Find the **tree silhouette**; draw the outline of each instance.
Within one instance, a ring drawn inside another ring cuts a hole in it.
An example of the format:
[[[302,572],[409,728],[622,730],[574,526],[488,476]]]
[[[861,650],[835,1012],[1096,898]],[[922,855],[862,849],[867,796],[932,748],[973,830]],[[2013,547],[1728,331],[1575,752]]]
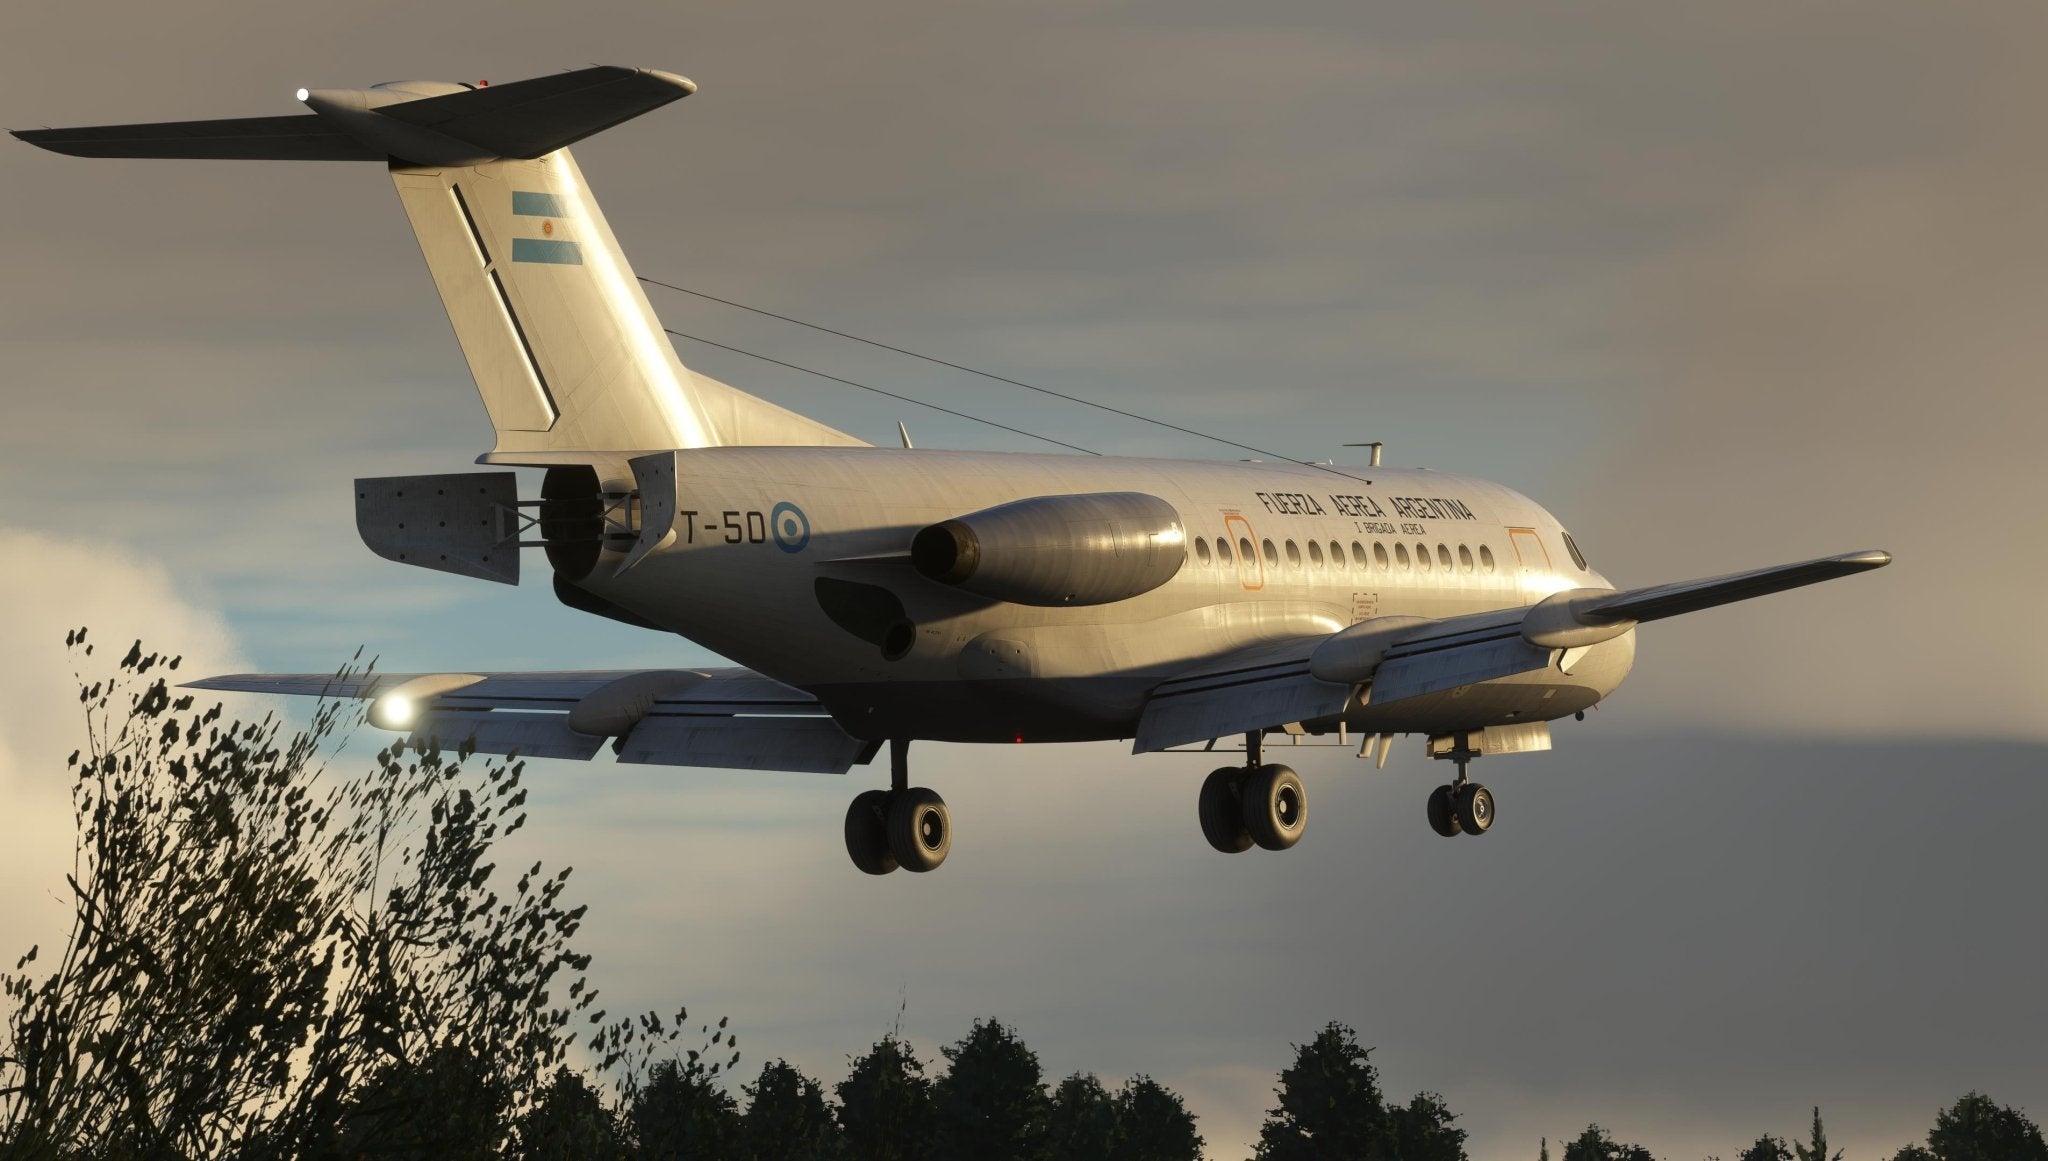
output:
[[[1616,1143],[1607,1132],[1597,1124],[1590,1124],[1579,1137],[1565,1146],[1561,1161],[1655,1161],[1648,1150],[1637,1144]]]
[[[1116,1101],[1095,1075],[1076,1072],[1063,1080],[1051,1095],[1044,1139],[1046,1158],[1050,1161],[1098,1161],[1109,1156],[1117,1143],[1119,1114]]]
[[[866,1055],[851,1062],[848,1076],[834,1088],[839,1101],[838,1116],[848,1157],[857,1161],[925,1161],[933,1156],[931,1084],[911,1048],[893,1034],[876,1043]]]
[[[443,1157],[455,1161],[488,1161],[501,1155],[499,1147],[509,1126],[509,1094],[501,1081],[463,1049],[441,1048],[419,1061],[392,1061],[380,1068],[352,1098],[343,1114],[338,1152],[343,1156],[388,1161],[434,1161]]]
[[[1130,1079],[1114,1098],[1115,1127],[1113,1145],[1105,1155],[1113,1161],[1200,1161],[1204,1141],[1195,1128],[1195,1119],[1179,1096],[1142,1073]]]
[[[1928,1144],[1940,1161],[2048,1161],[2048,1147],[2038,1126],[2019,1111],[1998,1105],[1987,1096],[1972,1090],[1952,1106],[1938,1113],[1935,1126],[1928,1135]]]
[[[740,1120],[736,1102],[717,1082],[710,1070],[693,1062],[686,1065],[672,1059],[657,1062],[646,1082],[636,1088],[626,1114],[638,1157],[654,1161],[725,1161],[736,1153],[740,1134]]]
[[[520,1119],[514,1130],[515,1155],[523,1161],[621,1161],[628,1156],[618,1115],[605,1105],[601,1094],[584,1075],[565,1066],[559,1067],[535,1104]]]
[[[1737,1161],[1794,1161],[1794,1155],[1790,1147],[1783,1139],[1770,1135],[1764,1135],[1740,1154]]]
[[[1831,1157],[1828,1152],[1828,1143],[1818,1106],[1814,1107],[1809,1142],[1804,1144],[1794,1142],[1794,1148],[1798,1161],[1841,1161],[1843,1151],[1837,1150]]]
[[[822,1086],[781,1059],[765,1064],[755,1083],[746,1087],[750,1105],[742,1119],[740,1155],[760,1161],[824,1161],[839,1154],[839,1128],[825,1100]]]
[[[1332,1021],[1309,1044],[1297,1045],[1294,1062],[1279,1075],[1278,1105],[1267,1114],[1256,1149],[1257,1161],[1318,1161],[1325,1158],[1377,1158],[1386,1156],[1390,1141],[1387,1115],[1375,1068],[1369,1063],[1369,1050],[1359,1046],[1352,1029]]]
[[[951,1065],[932,1087],[934,1125],[939,1156],[1005,1161],[1027,1161],[1040,1153],[1048,1104],[1037,1058],[1012,1030],[995,1019],[975,1020],[969,1033],[959,1042],[941,1049]]]
[[[1421,1093],[1412,1098],[1407,1107],[1393,1107],[1389,1111],[1394,1149],[1392,1156],[1402,1161],[1463,1161],[1466,1132],[1452,1125],[1455,1117],[1439,1094]]]

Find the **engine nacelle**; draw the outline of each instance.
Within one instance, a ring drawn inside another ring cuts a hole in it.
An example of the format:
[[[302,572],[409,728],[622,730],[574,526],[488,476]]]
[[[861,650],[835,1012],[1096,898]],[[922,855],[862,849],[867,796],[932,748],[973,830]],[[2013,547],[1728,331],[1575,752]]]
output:
[[[1174,507],[1162,498],[1142,493],[1124,492],[1034,497],[1000,505],[926,527],[913,537],[910,556],[915,569],[927,578],[991,599],[1039,607],[1099,605],[1124,600],[1158,588],[1172,578],[1186,561],[1185,532]]]

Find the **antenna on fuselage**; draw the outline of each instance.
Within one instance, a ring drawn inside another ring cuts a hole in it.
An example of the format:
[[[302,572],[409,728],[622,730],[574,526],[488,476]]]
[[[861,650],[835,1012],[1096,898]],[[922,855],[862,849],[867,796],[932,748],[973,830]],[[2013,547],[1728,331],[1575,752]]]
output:
[[[904,422],[899,420],[897,424],[902,448],[911,450],[914,446],[905,426]]]
[[[1373,441],[1362,443],[1347,443],[1341,446],[1350,447],[1365,447],[1370,449],[1370,466],[1375,467],[1382,466],[1382,454],[1384,446],[1384,441]]]

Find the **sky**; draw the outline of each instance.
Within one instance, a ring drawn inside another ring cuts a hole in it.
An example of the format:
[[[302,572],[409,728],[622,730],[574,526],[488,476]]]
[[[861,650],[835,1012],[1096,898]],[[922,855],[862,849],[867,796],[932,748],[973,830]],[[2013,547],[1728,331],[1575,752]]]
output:
[[[1193,826],[1199,760],[1098,747],[919,748],[915,770],[952,804],[960,839],[942,873],[870,882],[847,868],[838,833],[846,798],[874,781],[543,763],[533,855],[577,866],[598,977],[619,1003],[731,1012],[751,1060],[783,1055],[830,1081],[896,1019],[928,1056],[986,1014],[1015,1023],[1052,1074],[1149,1072],[1187,1095],[1216,1156],[1243,1156],[1290,1049],[1332,1018],[1354,1024],[1396,1093],[1442,1090],[1484,1157],[1526,1155],[1594,1119],[1668,1157],[1726,1156],[1763,1131],[1794,1135],[1818,1102],[1852,1157],[1888,1156],[1969,1087],[2048,1116],[2047,1011],[2028,978],[2045,950],[2029,812],[2048,807],[2040,507],[2048,257],[2041,8],[2019,4],[971,4],[543,5],[40,5],[11,15],[0,62],[0,123],[14,127],[297,112],[291,91],[410,78],[509,80],[597,62],[668,68],[698,81],[697,95],[575,147],[637,271],[1312,460],[1385,439],[1388,460],[1492,477],[1544,501],[1617,584],[1646,584],[1873,546],[1898,554],[1886,571],[1645,628],[1630,683],[1547,753],[1481,770],[1507,814],[1485,842],[1441,843],[1421,822],[1433,771],[1410,741],[1382,773],[1328,750],[1301,757],[1316,821],[1296,852],[1217,857]],[[350,478],[464,470],[490,432],[388,183],[373,165],[86,161],[0,144],[0,318],[9,420],[0,427],[0,644],[10,661],[0,722],[0,935],[46,938],[64,865],[65,626],[184,651],[199,668],[329,669],[362,645],[398,670],[675,665],[706,660],[694,646],[561,609],[541,584],[510,589],[381,562],[355,540]],[[1108,451],[1229,458],[1241,454],[655,291],[668,325]],[[1029,448],[1014,437],[684,343],[687,364],[880,443],[904,420],[920,446]]]

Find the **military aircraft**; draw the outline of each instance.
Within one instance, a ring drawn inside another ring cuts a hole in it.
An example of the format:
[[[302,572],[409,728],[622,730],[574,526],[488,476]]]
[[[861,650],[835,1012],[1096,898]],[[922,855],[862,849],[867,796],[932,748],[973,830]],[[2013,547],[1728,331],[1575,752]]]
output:
[[[196,688],[368,699],[367,720],[423,744],[464,740],[481,752],[589,760],[608,742],[620,762],[843,773],[889,749],[890,787],[856,794],[844,820],[847,853],[862,872],[931,871],[946,859],[954,835],[943,798],[908,781],[907,747],[918,739],[1007,744],[1132,738],[1134,753],[1241,745],[1245,760],[1212,771],[1196,796],[1201,832],[1217,851],[1289,848],[1302,836],[1309,803],[1299,775],[1264,758],[1267,740],[1350,745],[1384,765],[1395,735],[1417,735],[1457,773],[1428,796],[1427,821],[1442,836],[1485,835],[1495,822],[1493,795],[1466,770],[1475,757],[1549,749],[1549,724],[1600,703],[1631,671],[1637,625],[1884,566],[1890,554],[1866,550],[1706,579],[1618,590],[1593,568],[1560,521],[1527,496],[1476,477],[1368,463],[1240,462],[945,451],[872,445],[684,367],[567,148],[576,141],[695,92],[692,81],[661,71],[599,66],[505,85],[399,81],[359,90],[299,90],[304,114],[16,132],[25,142],[77,156],[362,161],[386,165],[497,434],[479,463],[512,470],[356,480],[358,532],[373,552],[402,564],[517,584],[522,547],[543,549],[557,598],[572,609],[687,638],[747,668],[357,675],[244,673],[190,683]],[[539,472],[538,497],[521,499],[518,470]]]

